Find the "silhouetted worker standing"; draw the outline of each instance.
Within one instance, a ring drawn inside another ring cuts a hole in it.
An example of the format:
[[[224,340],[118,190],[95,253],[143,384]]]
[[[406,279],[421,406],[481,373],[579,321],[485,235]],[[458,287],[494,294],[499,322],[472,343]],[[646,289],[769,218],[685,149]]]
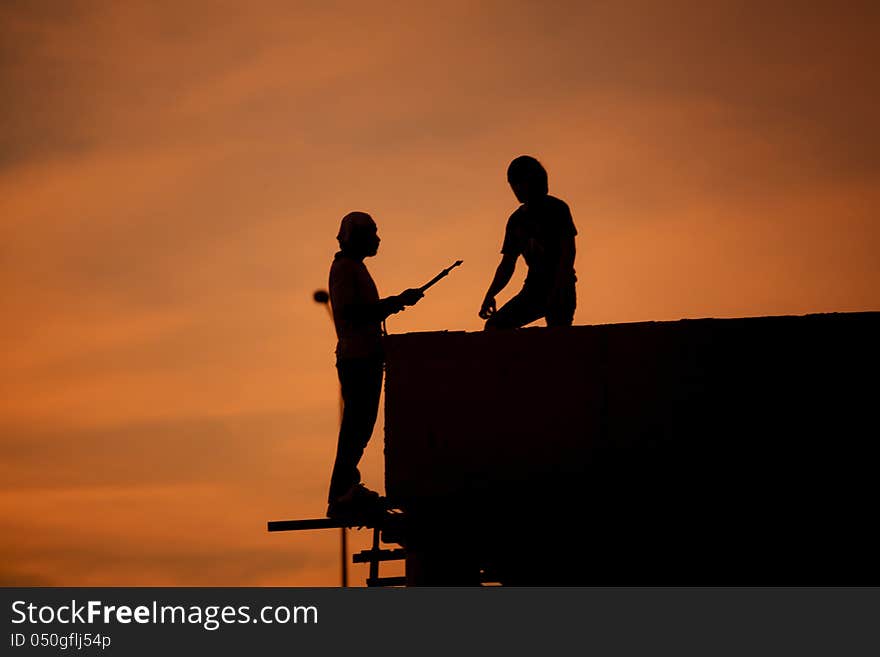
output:
[[[568,326],[572,324],[576,303],[574,259],[576,230],[567,203],[548,194],[548,179],[546,171],[537,159],[529,156],[521,156],[514,159],[508,167],[507,177],[515,196],[522,204],[509,218],[501,251],[502,259],[486,294],[479,313],[480,318],[487,319],[485,329],[517,328],[544,317],[548,326]],[[529,269],[522,290],[497,311],[495,305],[495,297],[509,282],[515,270],[516,262],[521,254]]]
[[[383,374],[384,356],[382,348],[382,321],[388,316],[416,303],[423,295],[419,290],[409,289],[399,295],[380,299],[377,288],[364,263],[364,258],[376,255],[380,241],[375,222],[366,212],[352,212],[343,217],[338,235],[340,250],[334,257],[329,276],[330,299],[338,341],[336,350],[338,374],[343,402],[343,411],[338,440],[337,452],[329,490],[327,516],[337,517],[375,511],[378,507],[379,495],[363,486],[357,466],[372,433],[378,412]]]

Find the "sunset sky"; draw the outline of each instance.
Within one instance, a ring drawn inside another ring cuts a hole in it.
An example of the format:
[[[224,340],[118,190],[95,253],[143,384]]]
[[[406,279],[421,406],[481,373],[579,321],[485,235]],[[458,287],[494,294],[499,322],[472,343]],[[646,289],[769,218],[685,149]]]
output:
[[[873,2],[404,2],[394,3],[3,0],[0,7],[0,278],[2,293],[0,405],[0,585],[337,585],[337,532],[265,533],[266,520],[322,516],[336,439],[337,395],[332,326],[311,292],[325,286],[340,218],[351,209],[371,212],[378,224],[383,246],[367,264],[384,296],[421,284],[458,258],[465,262],[414,307],[388,320],[389,332],[481,329],[477,311],[498,260],[505,221],[517,204],[504,178],[508,162],[520,153],[537,156],[549,171],[551,193],[569,203],[577,228],[578,324],[880,310],[880,4]],[[381,416],[362,468],[368,486],[383,488]],[[499,302],[517,290],[525,271],[523,263]],[[363,582],[366,570],[352,566],[352,580]]]

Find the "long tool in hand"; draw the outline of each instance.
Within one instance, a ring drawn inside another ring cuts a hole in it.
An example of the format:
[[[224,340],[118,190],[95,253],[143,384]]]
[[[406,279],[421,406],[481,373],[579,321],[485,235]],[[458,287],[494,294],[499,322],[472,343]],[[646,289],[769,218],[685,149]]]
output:
[[[449,274],[452,269],[462,264],[463,260],[458,260],[450,266],[441,271],[440,273],[423,286],[415,289],[422,293],[435,284],[440,280]],[[388,335],[384,318],[382,321],[382,335],[386,336]],[[409,293],[411,290],[407,290]]]
[[[426,290],[435,284],[440,280],[449,274],[450,271],[454,268],[461,265],[463,261],[461,260],[457,260],[450,266],[441,271],[441,272],[427,283],[419,288],[417,288],[420,292],[424,293]]]

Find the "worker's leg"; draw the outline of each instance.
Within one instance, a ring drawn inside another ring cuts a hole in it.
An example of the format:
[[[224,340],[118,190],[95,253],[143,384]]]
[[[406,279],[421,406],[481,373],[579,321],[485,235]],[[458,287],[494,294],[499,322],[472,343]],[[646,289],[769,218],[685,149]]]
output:
[[[533,295],[525,291],[521,291],[489,317],[485,325],[485,330],[500,329],[510,329],[522,327],[544,316],[546,307]]]
[[[573,322],[574,314],[576,306],[576,292],[574,282],[570,286],[566,287],[562,294],[554,302],[548,306],[546,317],[546,323],[548,327],[559,326],[571,326]]]
[[[338,440],[337,451],[329,492],[329,501],[335,500],[360,481],[360,474],[357,467],[370,438],[377,418],[383,375],[383,362],[377,359],[362,359],[358,360],[343,361],[337,364],[343,403],[343,411]]]

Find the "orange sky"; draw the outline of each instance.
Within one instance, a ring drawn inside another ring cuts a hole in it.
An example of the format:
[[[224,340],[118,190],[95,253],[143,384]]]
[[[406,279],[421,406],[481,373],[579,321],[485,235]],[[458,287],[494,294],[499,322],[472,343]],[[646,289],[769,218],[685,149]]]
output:
[[[810,9],[782,2],[445,3],[225,2],[5,2],[0,5],[0,233],[2,376],[0,380],[0,585],[336,585],[337,532],[268,535],[265,520],[322,515],[335,442],[337,403],[331,325],[310,294],[325,284],[340,216],[357,208],[374,214],[383,246],[368,265],[385,295],[422,283],[457,258],[465,263],[408,312],[388,320],[391,332],[480,329],[477,311],[497,261],[505,220],[516,204],[505,180],[506,165],[516,154],[535,154],[549,168],[551,192],[569,202],[578,227],[578,324],[880,309],[880,126],[880,11],[875,3],[810,3]],[[381,419],[362,467],[369,486],[382,487]]]

